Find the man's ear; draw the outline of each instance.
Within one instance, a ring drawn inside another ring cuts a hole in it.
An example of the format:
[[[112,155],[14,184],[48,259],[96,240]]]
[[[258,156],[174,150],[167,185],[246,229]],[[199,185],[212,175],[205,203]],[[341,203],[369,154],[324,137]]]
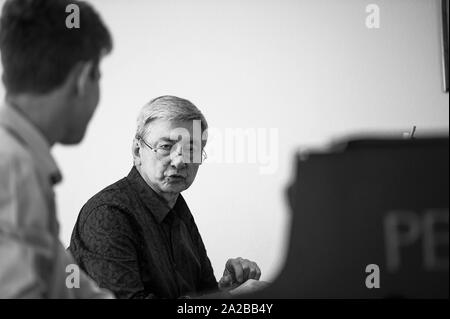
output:
[[[87,89],[87,85],[90,80],[90,76],[93,68],[93,64],[92,60],[87,62],[82,62],[78,63],[74,70],[75,74],[75,78],[76,92],[79,95],[84,95]]]
[[[141,165],[140,148],[141,148],[140,141],[136,138],[133,139],[132,149],[133,161],[135,166],[139,166]]]

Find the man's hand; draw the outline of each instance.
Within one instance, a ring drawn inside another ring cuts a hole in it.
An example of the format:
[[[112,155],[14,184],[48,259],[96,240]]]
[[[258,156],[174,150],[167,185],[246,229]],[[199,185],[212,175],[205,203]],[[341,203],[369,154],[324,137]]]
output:
[[[256,263],[249,260],[239,257],[234,259],[230,259],[227,261],[223,275],[219,282],[219,289],[231,289],[237,287],[251,279],[255,281],[259,280],[261,275],[261,271]]]

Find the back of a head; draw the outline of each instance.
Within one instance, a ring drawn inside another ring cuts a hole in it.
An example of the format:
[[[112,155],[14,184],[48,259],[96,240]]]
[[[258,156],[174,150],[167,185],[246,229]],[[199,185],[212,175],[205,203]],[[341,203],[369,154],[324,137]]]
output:
[[[3,7],[0,20],[0,46],[3,69],[3,80],[7,93],[12,95],[21,93],[42,94],[48,93],[62,85],[73,67],[80,62],[94,61],[93,71],[96,72],[102,55],[112,50],[112,40],[109,32],[96,11],[87,3],[74,0],[7,0]],[[70,3],[79,7],[79,28],[67,28],[66,19],[69,14],[65,10]]]

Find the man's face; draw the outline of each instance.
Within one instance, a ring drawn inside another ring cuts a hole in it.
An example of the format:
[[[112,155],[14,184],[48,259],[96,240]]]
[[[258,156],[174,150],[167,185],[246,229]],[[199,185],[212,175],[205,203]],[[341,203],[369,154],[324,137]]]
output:
[[[139,155],[140,163],[139,170],[142,176],[149,186],[159,194],[177,194],[189,188],[196,176],[200,164],[189,162],[189,151],[201,151],[201,136],[194,136],[193,131],[193,123],[189,121],[170,121],[158,119],[150,123],[146,134],[142,137],[148,145],[148,147],[143,141],[139,141]],[[177,133],[185,133],[182,137]],[[165,152],[162,150],[170,150]]]

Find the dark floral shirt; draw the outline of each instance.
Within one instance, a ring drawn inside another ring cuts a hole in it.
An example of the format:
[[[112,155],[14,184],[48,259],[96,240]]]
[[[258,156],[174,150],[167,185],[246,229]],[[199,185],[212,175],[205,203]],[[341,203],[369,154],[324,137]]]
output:
[[[145,182],[134,166],[129,175],[101,191],[90,199],[82,208],[73,231],[69,249],[80,267],[102,287],[109,289],[119,298],[179,298],[185,296],[195,296],[217,291],[217,281],[200,235],[192,215],[181,194],[172,210],[165,203]]]

